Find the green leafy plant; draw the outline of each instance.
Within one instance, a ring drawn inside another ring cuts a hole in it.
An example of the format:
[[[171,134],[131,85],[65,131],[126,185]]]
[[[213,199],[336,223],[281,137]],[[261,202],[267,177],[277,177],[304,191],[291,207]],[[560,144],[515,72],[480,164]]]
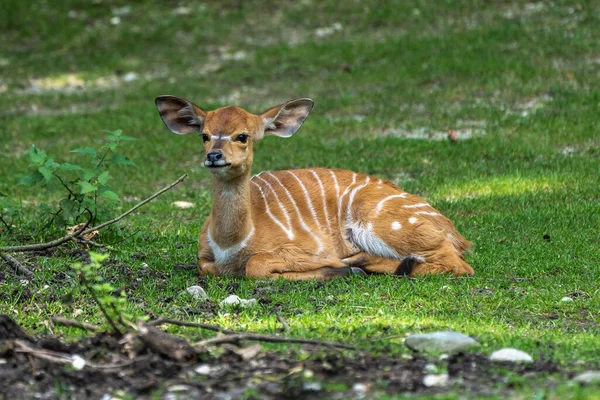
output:
[[[21,205],[16,203],[12,200],[4,193],[0,192],[0,227],[1,227],[9,232],[12,230],[12,227],[18,218],[21,209]]]
[[[129,330],[135,317],[126,312],[127,304],[127,299],[124,291],[119,291],[111,284],[105,281],[104,277],[100,274],[103,262],[108,258],[108,254],[104,254],[89,252],[90,263],[84,265],[80,263],[76,263],[71,266],[76,273],[81,284],[90,294],[100,309],[105,318],[115,332],[120,334],[124,330]]]
[[[117,151],[122,143],[136,139],[122,134],[121,130],[110,131],[104,130],[108,135],[107,140],[98,150],[90,147],[84,148],[78,148],[71,151],[85,156],[89,159],[89,164],[85,166],[69,163],[58,163],[44,152],[33,145],[29,152],[31,173],[25,176],[20,180],[19,185],[28,186],[39,184],[58,184],[65,189],[65,197],[60,200],[57,211],[45,203],[41,206],[41,210],[52,214],[52,221],[59,228],[77,223],[86,209],[91,210],[94,220],[98,218],[99,208],[98,198],[103,198],[109,201],[120,201],[119,195],[108,185],[110,177],[109,167],[136,166],[131,160]]]

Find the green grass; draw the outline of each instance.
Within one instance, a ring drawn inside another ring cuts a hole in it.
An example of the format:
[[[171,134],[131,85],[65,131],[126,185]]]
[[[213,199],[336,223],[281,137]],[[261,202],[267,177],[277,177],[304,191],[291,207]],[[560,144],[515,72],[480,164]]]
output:
[[[141,209],[98,240],[115,245],[105,272],[110,281],[128,288],[131,312],[204,321],[185,289],[199,280],[194,268],[175,268],[176,264],[195,264],[197,235],[210,209],[210,176],[201,166],[201,139],[171,135],[164,127],[152,103],[157,94],[179,94],[208,109],[232,103],[256,112],[295,97],[312,96],[317,106],[294,139],[267,138],[256,150],[254,171],[321,166],[351,169],[384,177],[427,199],[452,220],[476,246],[467,259],[477,269],[474,279],[423,278],[413,281],[383,276],[327,282],[267,282],[211,277],[204,286],[214,303],[234,292],[242,297],[267,296],[272,302],[251,310],[220,314],[205,320],[234,329],[275,333],[280,327],[271,307],[280,303],[293,335],[363,343],[364,349],[399,356],[408,353],[399,339],[363,342],[367,339],[443,329],[456,330],[478,337],[484,354],[506,345],[556,360],[568,370],[599,369],[600,299],[600,118],[600,8],[596,2],[525,3],[514,1],[297,2],[293,5],[272,1],[216,2],[188,5],[194,13],[178,17],[164,1],[137,1],[116,26],[110,23],[117,1],[78,1],[24,3],[10,0],[1,3],[0,40],[4,45],[0,60],[0,190],[24,205],[23,219],[17,228],[41,241],[61,234],[33,229],[42,217],[34,206],[59,197],[58,185],[36,190],[15,186],[28,169],[27,152],[32,143],[60,161],[83,162],[68,150],[99,145],[104,129],[118,129],[141,140],[122,149],[139,167],[115,172],[111,186],[126,200],[114,210],[120,212],[185,173],[191,174],[183,184]],[[69,247],[50,257],[35,257],[30,261],[37,279],[26,286],[5,270],[0,281],[0,307],[31,331],[44,332],[44,320],[81,309],[78,319],[100,322],[99,312],[69,276]],[[389,129],[446,131],[476,122],[486,133],[460,142],[412,140],[385,136]],[[577,391],[563,382],[553,389],[535,389],[530,395],[555,397],[592,395],[593,391]],[[343,29],[319,38],[315,30],[339,22]],[[170,205],[175,200],[193,201],[197,207],[182,211]],[[14,236],[0,233],[0,245],[14,244]],[[133,71],[138,79],[125,83],[122,76]],[[530,389],[525,381],[515,389],[525,395]],[[64,302],[63,295],[75,291],[74,303]],[[565,295],[574,297],[573,303],[560,302]],[[77,332],[57,329],[71,337]],[[198,332],[182,330],[192,338]],[[240,61],[231,57],[242,50]]]

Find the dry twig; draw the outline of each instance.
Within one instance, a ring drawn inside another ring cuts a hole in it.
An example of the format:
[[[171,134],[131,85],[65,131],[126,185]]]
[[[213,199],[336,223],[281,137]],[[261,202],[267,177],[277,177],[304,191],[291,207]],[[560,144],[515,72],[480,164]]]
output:
[[[290,328],[289,324],[287,322],[283,317],[281,314],[279,309],[275,309],[275,313],[278,320],[281,324],[283,326],[283,330],[287,333],[289,333],[291,329]]]
[[[17,260],[11,256],[7,254],[0,253],[0,257],[7,263],[13,267],[14,267],[17,272],[30,278],[33,278],[34,274],[30,270],[25,267]]]
[[[356,349],[349,344],[329,342],[307,339],[283,337],[250,333],[238,333],[236,334],[218,336],[214,338],[204,340],[194,343],[193,346],[197,348],[203,348],[210,345],[225,343],[236,343],[242,341],[254,341],[280,343],[291,343],[308,344],[324,346],[335,348],[350,349]]]
[[[78,238],[78,237],[103,228],[112,224],[120,220],[134,211],[170,189],[184,180],[188,176],[185,174],[175,181],[146,199],[140,202],[126,212],[115,218],[92,228],[88,228],[91,218],[84,227],[71,234],[56,240],[49,242],[30,245],[12,246],[0,248],[0,252],[22,252],[38,250],[42,250],[58,246],[70,240]]]
[[[226,334],[234,334],[238,333],[238,332],[225,329],[216,325],[206,324],[175,320],[161,317],[155,320],[149,322],[145,325],[156,326],[163,324],[169,324],[178,326],[182,326],[199,328],[209,330]]]
[[[51,321],[56,325],[58,325],[78,328],[84,330],[93,332],[97,332],[100,328],[99,326],[92,324],[83,322],[79,322],[74,320],[68,319],[61,317],[51,317]]]

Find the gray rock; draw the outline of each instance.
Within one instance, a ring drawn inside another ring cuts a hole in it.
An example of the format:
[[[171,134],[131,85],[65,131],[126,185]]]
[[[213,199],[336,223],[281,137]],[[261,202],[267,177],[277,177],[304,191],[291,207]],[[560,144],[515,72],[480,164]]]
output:
[[[600,371],[587,371],[578,375],[572,379],[573,382],[584,385],[589,384],[600,384]]]
[[[446,353],[451,353],[467,349],[478,344],[477,342],[469,336],[456,332],[446,332],[442,331],[423,334],[417,334],[408,336],[405,340],[406,346],[415,351]]]
[[[527,363],[533,362],[532,357],[528,354],[520,350],[512,348],[503,348],[505,349],[498,350],[494,352],[490,355],[490,361],[501,361]]]
[[[220,306],[223,307],[239,306],[242,307],[251,307],[256,305],[257,304],[257,300],[253,298],[254,299],[242,299],[236,295],[230,295],[222,301],[220,302]]]
[[[209,300],[208,296],[202,287],[195,285],[187,288],[187,291],[194,299],[199,300]]]
[[[442,374],[438,374],[440,375],[432,374],[428,374],[424,376],[423,381],[423,385],[427,387],[443,387],[448,385],[449,379],[449,375],[446,373]]]

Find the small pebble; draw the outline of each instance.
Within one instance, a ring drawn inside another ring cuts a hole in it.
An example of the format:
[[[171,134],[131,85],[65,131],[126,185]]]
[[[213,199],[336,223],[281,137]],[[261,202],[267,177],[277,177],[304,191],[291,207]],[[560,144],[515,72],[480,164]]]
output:
[[[205,364],[200,364],[202,365],[198,365],[194,370],[197,374],[202,375],[208,375],[211,373],[212,369],[209,365]]]
[[[417,334],[408,336],[405,340],[406,346],[415,351],[420,351],[446,353],[450,353],[467,349],[478,344],[476,341],[470,337],[461,333],[455,332],[441,332],[435,332],[424,334]]]
[[[514,362],[529,363],[533,362],[533,358],[528,354],[520,350],[512,348],[503,348],[505,349],[498,350],[492,353],[489,358],[492,361],[503,361]]]
[[[185,392],[190,390],[191,389],[190,386],[184,385],[172,385],[174,386],[170,386],[167,390],[170,392]]]
[[[600,371],[587,371],[578,375],[572,379],[572,381],[583,385],[590,384],[600,384]]]
[[[187,288],[187,291],[194,299],[199,300],[208,300],[208,296],[202,287],[195,285],[194,285]]]
[[[77,370],[81,370],[85,367],[86,363],[86,362],[83,358],[78,355],[73,355],[72,358],[72,364],[73,368]]]
[[[176,201],[172,203],[172,205],[178,208],[183,209],[193,208],[194,207],[194,203],[187,201]]]
[[[368,390],[367,385],[366,385],[362,383],[355,383],[352,388],[352,389],[356,394],[360,396],[364,396],[367,392]]]
[[[566,296],[562,298],[561,301],[562,302],[572,302],[573,300],[573,298]]]
[[[306,391],[321,391],[322,389],[322,385],[317,382],[304,382],[303,385],[303,389]]]
[[[236,295],[230,295],[222,301],[220,302],[220,306],[223,307],[231,306],[250,307],[257,305],[257,300],[253,298],[254,299],[242,299]]]
[[[428,374],[424,376],[423,381],[423,385],[427,387],[442,387],[447,385],[449,380],[449,375],[447,374],[442,374],[436,375],[432,374]]]

